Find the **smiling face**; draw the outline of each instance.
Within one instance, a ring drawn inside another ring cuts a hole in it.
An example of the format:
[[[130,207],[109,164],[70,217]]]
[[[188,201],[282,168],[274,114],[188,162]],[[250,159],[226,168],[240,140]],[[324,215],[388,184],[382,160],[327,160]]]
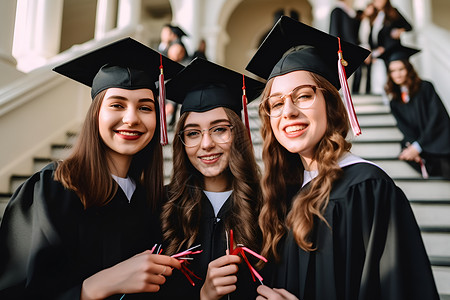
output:
[[[280,144],[290,152],[299,154],[303,160],[311,161],[315,148],[324,135],[327,127],[326,109],[324,97],[320,89],[316,89],[316,98],[314,102],[310,107],[303,109],[297,108],[293,103],[290,97],[286,97],[284,107],[281,116],[275,118],[270,116],[270,124],[275,137]],[[285,95],[298,86],[303,85],[317,85],[307,71],[295,71],[284,75],[275,77],[270,91],[270,95],[277,94]]]
[[[199,144],[193,147],[185,147],[186,154],[191,163],[204,177],[205,189],[211,191],[218,191],[226,188],[227,182],[227,176],[224,172],[228,167],[233,136],[231,134],[231,139],[224,143],[218,143],[214,141],[208,131],[212,127],[219,125],[229,125],[231,124],[223,108],[219,107],[205,112],[190,112],[185,121],[183,130],[196,129],[204,131]],[[220,186],[212,187],[211,182],[221,183]]]
[[[103,141],[108,148],[107,152],[110,159],[115,167],[122,166],[128,166],[133,156],[144,148],[151,140],[154,134],[157,122],[155,104],[153,92],[148,89],[129,90],[117,88],[109,88],[106,92],[100,108],[98,120],[99,124],[99,132]]]
[[[408,73],[407,69],[405,65],[402,61],[398,60],[399,61],[393,61],[389,63],[389,74],[392,79],[393,82],[398,85],[402,85],[406,83]]]

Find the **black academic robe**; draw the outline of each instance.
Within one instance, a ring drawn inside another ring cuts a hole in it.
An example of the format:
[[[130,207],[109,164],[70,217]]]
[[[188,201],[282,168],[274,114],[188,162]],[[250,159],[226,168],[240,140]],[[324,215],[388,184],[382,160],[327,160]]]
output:
[[[363,300],[380,299],[387,300],[416,299],[439,300],[429,260],[422,241],[421,234],[408,201],[404,194],[384,172],[376,166],[366,163],[357,163],[343,168],[345,174],[333,186],[324,216],[330,227],[316,218],[312,238],[313,244],[318,250],[311,252],[306,252],[297,245],[291,232],[286,237],[281,248],[282,259],[275,267],[276,271],[272,287],[284,288],[303,300]],[[295,187],[290,187],[290,195],[295,194]]]
[[[372,27],[371,29],[369,39],[369,43],[372,49],[374,49],[380,46],[386,49],[393,47],[399,46],[402,42],[398,39],[393,39],[391,36],[391,31],[396,28],[402,28],[406,31],[411,31],[412,27],[408,21],[403,17],[397,9],[396,10],[399,17],[393,21],[385,21],[382,28],[379,32],[377,36],[378,41],[375,43],[372,38]]]
[[[153,214],[147,204],[143,187],[138,184],[130,203],[119,186],[116,196],[104,207],[84,209],[78,196],[73,191],[65,189],[59,182],[53,180],[54,167],[52,163],[32,176],[16,190],[7,207],[0,228],[0,299],[79,299],[83,280],[99,271],[112,266],[151,247],[154,243],[161,243],[162,238],[158,216]],[[134,299],[140,295],[127,295],[125,299]],[[123,295],[116,295],[110,299],[118,299]]]
[[[226,218],[230,216],[231,212],[232,202],[231,197],[226,200],[216,217],[212,206],[206,195],[203,194],[202,200],[201,223],[199,234],[194,245],[201,244],[202,253],[191,256],[195,258],[187,264],[188,268],[201,278],[201,281],[191,276],[196,286],[192,286],[184,275],[179,270],[174,270],[173,274],[161,288],[161,299],[199,299],[200,291],[206,277],[208,266],[210,262],[226,254],[227,246],[224,223]],[[250,272],[246,264],[242,260],[237,275],[238,279],[237,286],[237,290],[229,295],[223,297],[223,299],[255,299],[257,295],[256,290],[259,283],[254,282]],[[252,255],[247,255],[250,261]]]
[[[359,44],[358,32],[359,32],[360,21],[356,18],[353,18],[346,13],[342,8],[337,7],[332,10],[330,17],[330,26],[329,33],[334,36],[339,37],[343,40],[357,45]]]
[[[399,99],[393,99],[390,103],[391,111],[397,122],[397,126],[404,136],[402,143],[403,148],[408,143],[412,144],[415,140],[419,143],[423,151],[420,155],[427,160],[425,164],[430,175],[434,175],[434,170],[439,170],[445,165],[450,166],[450,119],[444,105],[435,90],[433,84],[427,81],[422,81],[420,88],[418,93],[412,97],[408,103],[404,103]]]

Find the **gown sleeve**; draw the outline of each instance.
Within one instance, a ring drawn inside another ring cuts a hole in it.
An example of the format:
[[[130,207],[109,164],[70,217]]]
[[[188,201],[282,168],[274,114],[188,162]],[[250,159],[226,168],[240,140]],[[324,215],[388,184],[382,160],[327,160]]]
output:
[[[337,203],[333,214],[334,232],[334,253],[336,272],[336,289],[341,291],[337,294],[346,295],[345,299],[384,299],[388,300],[401,299],[439,299],[432,272],[430,262],[423,243],[420,231],[412,211],[408,200],[402,191],[389,179],[370,179],[353,186],[348,190],[347,199],[347,205],[341,206]],[[346,282],[340,282],[344,277]]]
[[[418,110],[422,120],[423,130],[418,137],[417,141],[426,152],[433,153],[443,153],[450,154],[450,118],[439,96],[435,90],[433,85],[429,82],[422,82],[421,91],[418,96],[422,99],[417,99],[423,106],[423,108]]]
[[[66,190],[57,182],[53,181],[53,167],[48,166],[31,177],[19,187],[13,195],[5,211],[0,228],[0,299],[80,299],[81,283],[74,280],[77,274],[71,271],[75,262],[71,261],[67,243],[62,238],[62,232],[73,231],[76,223],[73,219],[78,211],[82,210],[81,203],[74,193]]]

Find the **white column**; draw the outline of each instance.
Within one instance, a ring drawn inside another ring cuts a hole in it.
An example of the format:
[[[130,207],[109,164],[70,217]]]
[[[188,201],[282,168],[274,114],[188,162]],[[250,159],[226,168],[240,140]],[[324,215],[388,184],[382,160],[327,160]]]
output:
[[[312,7],[313,21],[313,22],[312,26],[323,31],[328,32],[329,30],[330,14],[335,5],[335,1],[333,0],[308,0]]]
[[[189,54],[193,54],[198,43],[198,38],[200,34],[200,23],[203,18],[201,11],[202,3],[200,3],[200,0],[172,0],[171,3],[172,7],[173,19],[173,23],[181,27],[190,37],[183,38],[183,42],[187,49]]]
[[[14,33],[14,25],[16,13],[17,0],[11,0],[9,1],[2,1],[1,5],[0,14],[0,60],[4,63],[10,64],[12,66],[16,66],[16,61],[13,56],[12,52]]]
[[[431,23],[432,18],[431,9],[431,5],[429,0],[413,0],[412,6],[413,4],[414,18],[414,22],[415,28],[419,30]]]
[[[130,26],[138,26],[141,16],[141,0],[119,0],[118,12],[117,27],[122,28]]]
[[[16,25],[14,53],[18,61],[18,67],[20,70],[27,71],[42,65],[50,58],[59,53],[62,21],[63,5],[63,0],[17,0],[19,1]]]
[[[117,8],[116,1],[106,0],[97,0],[96,22],[95,27],[95,39],[99,40],[105,36],[107,32],[115,28],[117,16],[116,12]]]
[[[13,55],[14,25],[16,14],[16,7],[17,5],[16,0],[9,1],[4,1],[0,3],[0,71],[0,87],[10,83],[22,76],[22,73],[16,69],[17,62]]]

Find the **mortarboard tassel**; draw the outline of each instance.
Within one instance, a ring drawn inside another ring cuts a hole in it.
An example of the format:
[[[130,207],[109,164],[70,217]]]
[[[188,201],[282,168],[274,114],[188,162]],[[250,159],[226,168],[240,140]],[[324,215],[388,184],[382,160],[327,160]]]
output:
[[[346,107],[351,127],[355,136],[361,135],[361,130],[357,118],[354,108],[351,96],[349,89],[346,75],[344,67],[348,65],[348,64],[343,58],[341,47],[340,38],[338,37],[339,48],[338,53],[338,68],[339,78],[342,89],[344,99],[344,103]]]
[[[422,175],[422,176],[424,179],[428,179],[429,177],[429,175],[427,171],[425,166],[425,162],[424,159],[421,158],[419,162],[420,167]]]
[[[164,146],[168,144],[167,127],[165,108],[165,88],[164,77],[162,60],[162,56],[160,53],[160,65],[159,86],[159,98],[160,122],[160,143],[163,147]]]
[[[250,271],[253,281],[256,281],[255,277],[259,280],[262,285],[263,285],[263,278],[253,267],[250,263],[245,253],[246,252],[259,259],[265,261],[263,262],[267,262],[267,259],[248,248],[242,245],[237,244],[235,249],[234,246],[234,242],[233,231],[234,230],[230,229],[229,254],[232,255],[236,255],[241,254],[242,257],[244,261],[247,265]],[[228,239],[228,234],[227,237]]]
[[[245,88],[245,77],[243,74],[243,84],[242,88],[243,92],[242,97],[242,103],[244,114],[244,121],[245,125],[247,128],[250,140],[251,142],[251,135],[249,121],[247,107],[246,86]]]

